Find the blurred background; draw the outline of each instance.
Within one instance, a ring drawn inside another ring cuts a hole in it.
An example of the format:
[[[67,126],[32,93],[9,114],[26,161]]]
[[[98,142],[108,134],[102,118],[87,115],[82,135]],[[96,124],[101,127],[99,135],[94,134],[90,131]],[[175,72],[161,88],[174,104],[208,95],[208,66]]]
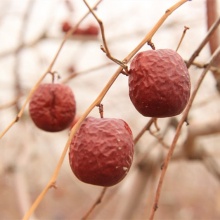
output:
[[[0,0],[0,131],[2,132],[15,117],[24,103],[29,92],[47,69],[54,57],[69,27],[74,27],[87,11],[84,1],[72,0]],[[208,72],[198,92],[188,118],[189,126],[184,125],[174,154],[167,171],[155,219],[160,220],[215,220],[220,219],[220,145],[220,96],[217,87],[220,64],[219,59],[213,71]],[[54,133],[45,132],[37,128],[30,119],[27,105],[21,119],[0,139],[0,219],[12,220],[21,219],[36,198],[48,182],[53,172],[68,138],[69,131]],[[156,128],[145,132],[135,146],[136,152],[132,168],[125,179],[114,187],[108,188],[101,202],[87,219],[102,220],[137,220],[148,219],[152,207],[156,189],[161,171],[161,166],[173,139],[181,115],[176,117],[158,120],[159,131],[155,132]],[[58,57],[53,68],[61,78],[55,82],[66,83],[71,87],[75,95],[77,106],[77,117],[81,116],[98,95],[119,66],[109,60],[100,48],[102,41],[99,26],[93,16],[89,15],[80,25],[76,32],[67,40]],[[107,43],[112,55],[121,61],[132,51],[169,7],[177,2],[173,0],[117,0],[103,0],[97,8],[96,13],[104,24]],[[185,25],[189,28],[178,51],[184,60],[188,60],[206,36],[211,15],[219,17],[219,1],[211,0],[193,0],[184,4],[169,17],[152,39],[157,49],[162,48],[176,49],[182,35]],[[50,190],[32,216],[33,220],[41,219],[56,220],[82,219],[102,192],[102,187],[94,186],[80,182],[73,174],[69,166],[68,156],[66,157],[56,183],[57,188]],[[129,124],[135,138],[150,119],[139,114],[132,105],[128,95],[128,83],[127,76],[121,74],[111,88],[103,100],[105,117],[121,118]],[[196,59],[194,64],[189,68],[193,90],[205,66],[209,61],[211,55],[216,48],[207,44]],[[99,110],[95,107],[90,115],[99,117]],[[208,16],[207,11],[208,1],[210,6],[217,3]],[[50,82],[52,77],[48,74],[43,82]],[[212,42],[219,46],[219,38],[215,37]],[[152,49],[147,45],[140,50]],[[94,5],[96,1],[89,1],[90,6]]]

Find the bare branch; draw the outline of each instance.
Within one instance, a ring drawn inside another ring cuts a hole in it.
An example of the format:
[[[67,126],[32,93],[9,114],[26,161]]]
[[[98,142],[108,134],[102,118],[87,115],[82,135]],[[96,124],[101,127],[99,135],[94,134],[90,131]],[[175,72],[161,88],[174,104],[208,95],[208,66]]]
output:
[[[218,4],[216,0],[206,0],[206,6],[207,12],[206,10],[207,16],[207,26],[209,30],[213,24],[219,19],[218,10]],[[213,53],[218,46],[220,42],[219,39],[219,35],[218,31],[215,31],[212,36],[209,40],[210,48],[211,53]]]
[[[107,190],[107,187],[104,187],[101,192],[100,194],[94,203],[84,216],[83,216],[81,220],[85,220],[88,219],[89,216],[93,211],[96,207],[98,205],[101,203],[104,196]]]
[[[195,147],[195,142],[197,138],[202,136],[216,134],[216,133],[220,133],[220,117],[211,117],[206,120],[191,122],[189,127],[187,135],[186,140],[183,146],[184,155],[189,158],[193,158],[196,157],[197,159],[197,153]]]
[[[138,134],[134,139],[134,143],[136,144],[145,132],[145,131],[149,130],[149,129],[153,123],[154,122],[154,118],[151,118],[149,122],[148,120],[148,122],[141,130]]]
[[[200,77],[198,81],[187,105],[185,110],[184,111],[180,121],[176,130],[175,136],[174,136],[172,144],[168,152],[164,162],[161,174],[157,188],[155,197],[152,209],[151,208],[150,220],[153,220],[154,218],[155,213],[158,207],[158,204],[161,192],[164,179],[169,163],[171,159],[177,143],[179,137],[181,132],[182,127],[187,117],[190,110],[195,97],[204,78],[209,70],[210,67],[215,59],[220,53],[220,46],[215,52],[210,59],[209,65],[207,67],[203,72]]]
[[[177,52],[185,36],[186,32],[186,31],[190,28],[185,26],[183,32],[179,43],[176,49]]]
[[[187,67],[189,68],[192,64],[197,56],[199,55],[201,51],[204,47],[209,41],[210,38],[215,31],[218,27],[220,23],[220,18],[216,20],[216,21],[211,27],[208,32],[206,36],[203,40],[198,47],[191,56],[187,63]],[[213,63],[212,66],[214,63],[213,61]]]
[[[216,21],[220,20],[220,18],[218,12],[218,8],[219,8],[217,0],[206,0],[206,6],[207,12],[206,10],[207,16],[207,24],[208,30]],[[216,50],[220,43],[220,39],[219,32],[216,30],[213,34],[209,39],[209,45],[211,53],[211,54]],[[212,72],[216,80],[216,85],[219,92],[220,92],[220,77],[218,73],[214,70],[212,70]],[[217,68],[220,68],[220,54],[213,63],[213,66]]]
[[[104,46],[101,46],[102,51],[105,52],[106,56],[111,60],[119,65],[127,72],[127,67],[125,63],[121,61],[120,61],[112,56],[108,47],[105,35],[104,26],[102,20],[99,18],[98,17],[89,5],[86,0],[83,0],[86,5],[90,11],[97,21],[100,27],[101,31],[102,39]]]

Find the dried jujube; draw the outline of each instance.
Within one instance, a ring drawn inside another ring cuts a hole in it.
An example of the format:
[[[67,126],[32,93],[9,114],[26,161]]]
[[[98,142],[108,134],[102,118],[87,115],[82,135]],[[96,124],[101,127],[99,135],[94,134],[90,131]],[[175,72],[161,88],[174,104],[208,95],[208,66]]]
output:
[[[78,179],[86,183],[102,186],[111,186],[116,184],[120,182],[127,174],[131,166],[133,158],[134,149],[134,145],[131,130],[126,122],[120,119],[106,118],[101,118],[87,117],[75,135],[70,145],[69,158],[70,165],[73,172]]]
[[[74,95],[70,87],[66,85],[60,84],[50,83],[46,83],[40,85],[34,93],[31,98],[29,105],[29,110],[30,116],[33,121],[37,127],[45,131],[54,132],[62,131],[70,126],[74,119],[76,111],[76,105]]]
[[[188,70],[183,60],[180,55],[176,52],[170,49],[160,49],[156,50],[151,50],[140,52],[135,56],[131,63],[129,73],[129,95],[132,102],[135,107],[142,115],[150,117],[169,117],[177,115],[181,113],[184,109],[187,103],[190,96],[190,79],[189,75]]]

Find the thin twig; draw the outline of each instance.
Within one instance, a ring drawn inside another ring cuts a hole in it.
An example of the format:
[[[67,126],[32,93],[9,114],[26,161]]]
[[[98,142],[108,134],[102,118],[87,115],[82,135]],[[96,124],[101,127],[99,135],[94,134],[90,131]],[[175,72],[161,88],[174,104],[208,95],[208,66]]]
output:
[[[187,68],[189,68],[192,64],[195,59],[200,53],[201,51],[204,47],[209,41],[210,38],[219,25],[220,23],[220,16],[216,21],[211,27],[208,32],[206,36],[203,40],[198,47],[191,56],[186,65],[187,65]]]
[[[154,118],[151,118],[148,122],[141,130],[134,139],[134,144],[136,144],[143,135],[147,129],[148,131],[149,129],[153,123],[154,122]]]
[[[0,105],[0,110],[1,110],[14,106],[19,98],[21,97],[19,96],[14,99],[15,100],[10,101],[7,103]]]
[[[217,163],[215,159],[210,156],[208,152],[203,153],[205,152],[202,153],[206,155],[202,155],[202,158],[201,159],[203,163],[202,163],[209,172],[219,181],[220,179],[220,170],[219,163]]]
[[[186,32],[189,28],[190,27],[186,27],[185,25],[184,30],[182,34],[181,38],[178,45],[176,49],[176,53],[177,52],[185,36]]]
[[[192,65],[198,68],[202,69],[207,68],[205,67],[209,64],[205,63],[202,63],[194,62],[190,65]],[[211,66],[210,69],[210,71],[214,72],[213,71],[217,74],[220,74],[220,68],[213,66]]]
[[[21,151],[19,155],[17,155],[17,166],[18,170],[15,174],[15,178],[16,184],[15,189],[17,196],[17,198],[21,216],[25,214],[26,209],[31,205],[31,201],[28,192],[27,182],[24,174],[20,168],[27,162],[27,159],[29,155],[29,150],[31,149],[27,146],[28,141],[26,137],[25,140],[23,144],[22,145]],[[13,68],[14,80],[14,86],[16,97],[20,97],[22,93],[22,88],[21,83],[20,72],[19,74],[20,69],[21,59],[20,61],[22,48],[21,48],[15,52],[14,57],[15,55],[15,60]],[[32,14],[33,8],[35,1],[29,1],[27,5],[27,7],[24,14],[23,13],[22,21],[22,25],[20,29],[18,37],[18,41],[22,44],[24,44],[25,35],[25,31],[26,31],[30,16]],[[19,98],[18,98],[15,103],[15,107],[16,113],[19,113],[20,106],[19,105]],[[37,219],[34,216],[35,214],[33,213],[33,219]]]
[[[154,122],[154,126],[155,126],[157,133],[160,129],[158,125],[158,118],[153,118]]]
[[[219,18],[218,9],[218,4],[217,0],[206,0],[206,9],[207,17],[206,15],[207,22],[207,26],[208,30]],[[213,53],[218,46],[220,42],[219,38],[219,34],[218,31],[216,31],[209,40],[209,44],[211,53]]]
[[[61,80],[61,83],[65,83],[64,84],[68,82],[72,79],[76,77],[77,76],[84,74],[90,73],[90,72],[98,70],[111,65],[114,63],[109,63],[111,62],[103,64],[87,69],[82,71],[76,72],[75,72],[71,74],[67,77],[65,79]]]
[[[83,0],[86,5],[98,23],[100,27],[101,31],[101,33],[103,44],[105,46],[101,46],[102,51],[105,52],[106,56],[111,60],[119,65],[127,72],[127,68],[126,64],[125,64],[121,61],[120,61],[112,56],[108,47],[105,35],[104,26],[102,20],[98,18],[98,16],[96,14],[87,2],[86,0]]]
[[[163,164],[162,170],[159,181],[156,191],[156,193],[152,209],[150,215],[150,220],[153,220],[154,218],[155,213],[158,207],[158,204],[164,180],[165,175],[170,161],[176,146],[176,144],[180,135],[182,127],[184,123],[191,108],[193,102],[197,93],[204,78],[209,70],[210,67],[217,56],[219,55],[220,51],[220,47],[219,47],[212,56],[210,60],[209,65],[205,68],[200,77],[197,83],[188,103],[178,124],[175,135],[173,139],[173,141]]]
[[[149,129],[149,133],[158,140],[158,141],[162,146],[163,147],[166,149],[169,149],[169,146],[164,142],[163,138],[164,137],[159,134],[154,133],[156,132],[151,131],[151,129]]]
[[[125,63],[129,61],[136,53],[136,51],[139,51],[146,43],[147,42],[151,42],[154,35],[167,18],[168,17],[177,9],[182,5],[187,2],[189,1],[187,0],[181,0],[179,1],[171,7],[165,11],[165,13],[154,26],[153,28],[145,37],[139,44],[135,49],[136,50],[131,51],[129,55],[122,61]]]
[[[13,68],[14,78],[14,82],[15,92],[16,96],[20,96],[22,88],[21,87],[21,81],[19,72],[20,66],[20,55],[19,57],[22,48],[20,48],[20,49],[16,51],[14,55],[15,57],[15,62]],[[19,42],[21,42],[21,44],[24,44],[25,32],[26,29],[27,31],[27,27],[30,15],[32,12],[33,7],[34,3],[34,1],[29,1],[27,7],[27,8],[24,14],[23,15],[22,22],[22,26],[19,32],[18,39]],[[15,102],[16,113],[18,113],[20,108],[19,109],[19,104],[18,99],[16,103]]]
[[[94,203],[84,216],[83,216],[81,220],[86,220],[92,212],[93,212],[97,205],[99,205],[102,201],[103,198],[105,194],[107,189],[109,188],[105,187],[104,187],[101,192],[100,194]]]
[[[18,122],[21,117],[22,116],[26,106],[28,103],[32,95],[42,81],[46,76],[48,72],[45,72],[40,78],[35,85],[31,90],[28,95],[24,103],[16,117],[12,120],[9,124],[2,132],[1,134],[0,132],[0,139],[4,136],[13,125],[17,122]]]
[[[219,10],[218,12],[219,5],[217,0],[206,0],[206,12],[207,28],[209,29],[213,24],[216,20],[220,19],[219,14]],[[220,43],[220,37],[219,32],[220,31],[216,30],[209,39],[209,46],[211,54],[214,52],[219,45]],[[216,82],[216,87],[218,90],[219,93],[220,91],[220,77],[218,73],[214,70],[212,70],[212,73],[215,78]],[[213,64],[216,68],[220,68],[220,54],[216,59]]]

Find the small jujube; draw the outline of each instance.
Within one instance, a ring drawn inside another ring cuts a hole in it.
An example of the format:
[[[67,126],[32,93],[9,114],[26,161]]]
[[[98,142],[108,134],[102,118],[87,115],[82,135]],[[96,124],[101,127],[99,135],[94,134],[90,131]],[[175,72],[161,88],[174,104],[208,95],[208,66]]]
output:
[[[44,131],[55,132],[61,131],[69,127],[73,121],[75,116],[76,110],[76,104],[74,95],[70,87],[66,85],[60,84],[50,83],[46,83],[40,85],[36,90],[32,96],[29,105],[29,110],[30,116],[36,126]]]

